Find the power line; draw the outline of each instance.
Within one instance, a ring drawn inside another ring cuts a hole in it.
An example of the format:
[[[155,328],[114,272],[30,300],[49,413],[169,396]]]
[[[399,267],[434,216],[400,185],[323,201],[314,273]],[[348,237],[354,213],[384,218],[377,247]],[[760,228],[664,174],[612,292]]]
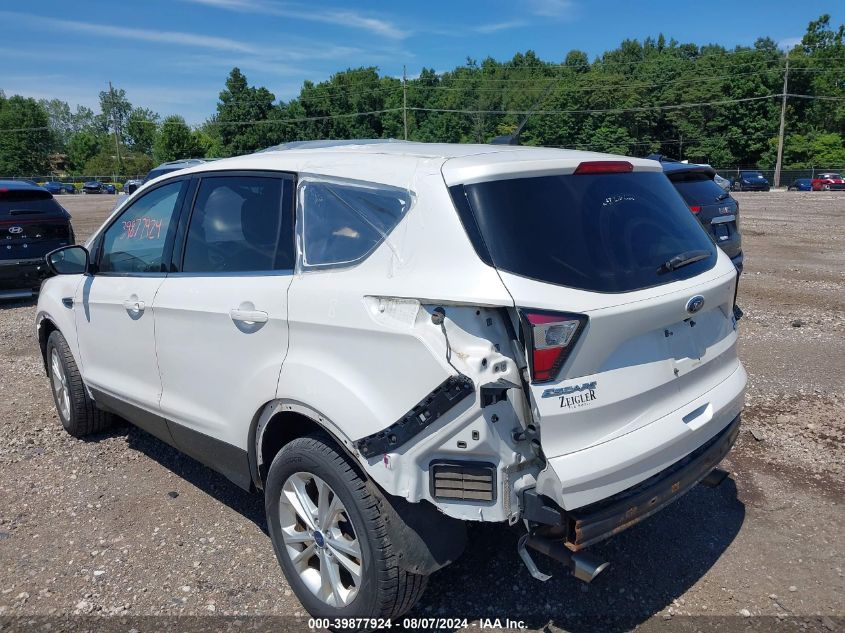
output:
[[[681,109],[692,107],[700,107],[730,104],[768,99],[782,96],[778,94],[770,94],[768,95],[717,101],[665,105],[657,106],[645,106],[629,108],[591,109],[556,110],[537,110],[532,114],[544,115],[567,114],[621,113],[654,110]],[[489,114],[512,115],[524,115],[530,112],[525,110],[484,110],[432,108],[414,107],[410,110],[433,112],[467,114]]]
[[[780,69],[771,69],[764,71],[755,71],[747,73],[740,73],[715,77],[691,78],[685,78],[660,82],[639,82],[616,84],[609,84],[597,86],[566,86],[567,91],[577,92],[626,88],[649,87],[656,87],[687,83],[704,83],[727,80],[752,75],[780,73]],[[467,90],[477,92],[502,92],[505,87],[485,88],[470,88],[447,86],[429,86],[412,84],[412,88],[427,90],[445,90],[454,91]],[[542,84],[559,81],[564,78],[538,78],[536,79],[504,79],[491,81],[530,83]],[[523,90],[543,90],[546,86],[538,86]]]
[[[845,97],[832,96],[814,95],[802,95],[789,93],[784,96],[802,99],[816,100],[815,99],[827,101],[845,101]]]
[[[688,108],[727,105],[783,97],[782,93],[716,101],[619,108],[595,109],[539,110],[532,113],[538,115],[573,114],[607,114],[659,110],[683,109]],[[360,112],[292,118],[231,121],[209,121],[205,125],[242,125],[265,124],[286,124],[393,113],[403,111],[402,106],[384,109]],[[494,110],[409,107],[408,111],[466,114],[524,115],[530,112],[526,110]],[[802,95],[790,93],[786,96],[809,100],[845,101],[845,97],[818,95]],[[0,134],[50,130],[49,125],[40,127],[0,129]],[[145,121],[141,123],[162,126],[177,122],[160,122]]]
[[[392,108],[362,112],[307,117],[295,118],[273,119],[267,119],[247,121],[218,121],[208,122],[207,125],[242,125],[271,123],[282,124],[294,123],[352,117],[374,115],[402,111],[401,107]]]

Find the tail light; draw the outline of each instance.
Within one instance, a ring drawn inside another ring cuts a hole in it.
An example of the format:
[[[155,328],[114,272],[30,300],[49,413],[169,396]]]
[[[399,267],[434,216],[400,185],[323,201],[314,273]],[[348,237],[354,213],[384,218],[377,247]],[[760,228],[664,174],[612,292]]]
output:
[[[692,206],[692,205],[688,207],[692,213],[696,214],[700,212],[702,207],[697,205]]]
[[[577,341],[587,322],[587,317],[583,315],[524,309],[520,309],[520,314],[525,342],[528,350],[532,382],[543,382],[554,380]]]

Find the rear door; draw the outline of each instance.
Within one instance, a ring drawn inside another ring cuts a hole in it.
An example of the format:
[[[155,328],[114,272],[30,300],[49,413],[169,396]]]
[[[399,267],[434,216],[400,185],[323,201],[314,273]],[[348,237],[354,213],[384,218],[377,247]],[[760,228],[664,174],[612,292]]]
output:
[[[272,172],[214,172],[195,177],[197,187],[192,211],[182,229],[174,257],[175,273],[170,274],[159,290],[155,300],[157,350],[162,381],[161,411],[168,420],[173,438],[180,449],[237,480],[245,465],[248,429],[256,410],[275,396],[281,365],[288,347],[287,292],[292,278],[294,259],[294,176]]]
[[[669,178],[684,199],[690,209],[709,232],[718,245],[732,258],[737,256],[741,251],[741,237],[738,227],[739,206],[736,200],[723,190],[704,172],[691,171],[669,174]]]
[[[164,422],[158,414],[161,386],[155,348],[153,304],[156,294],[165,278],[179,213],[188,183],[184,178],[157,186],[129,204],[104,230],[95,245],[93,256],[97,263],[95,274],[87,276],[77,291],[74,304],[83,377],[99,402],[115,410],[134,423],[165,440],[170,441]]]
[[[670,413],[725,379],[738,366],[732,308],[736,271],[724,255],[720,254],[663,174],[634,172],[516,178],[466,185],[462,188],[489,252],[485,255],[497,267],[520,312],[532,375],[531,396],[540,421],[543,450],[549,458],[571,453],[618,437]]]

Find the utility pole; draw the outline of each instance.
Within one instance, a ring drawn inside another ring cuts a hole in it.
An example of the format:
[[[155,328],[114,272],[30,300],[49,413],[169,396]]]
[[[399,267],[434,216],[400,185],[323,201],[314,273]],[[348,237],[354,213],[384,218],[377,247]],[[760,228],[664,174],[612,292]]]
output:
[[[407,66],[403,65],[403,112],[404,134],[404,140],[408,141],[408,132],[407,109],[407,78],[406,67]]]
[[[118,168],[122,173],[122,166],[118,130],[118,122],[116,114],[114,91],[111,80],[109,83],[109,91],[111,100],[113,121],[115,133],[116,154],[118,163]]]
[[[785,120],[785,112],[787,99],[788,87],[789,57],[787,51],[783,86],[782,101],[778,142],[777,156],[774,177],[774,187],[778,188],[780,184],[784,138]]]

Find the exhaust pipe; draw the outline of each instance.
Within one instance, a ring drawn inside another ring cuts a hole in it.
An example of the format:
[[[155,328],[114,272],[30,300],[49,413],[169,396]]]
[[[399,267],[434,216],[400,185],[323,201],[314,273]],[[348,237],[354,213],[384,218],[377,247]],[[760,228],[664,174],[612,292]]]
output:
[[[718,487],[728,476],[730,472],[717,467],[710,471],[700,482],[707,487],[712,488]]]
[[[593,580],[611,564],[585,552],[572,554],[572,561],[574,565],[572,569],[573,575],[580,580],[589,583]]]
[[[591,582],[603,571],[611,564],[585,552],[572,553],[561,541],[548,539],[537,535],[528,535],[525,545],[569,567],[576,578],[587,583]]]

